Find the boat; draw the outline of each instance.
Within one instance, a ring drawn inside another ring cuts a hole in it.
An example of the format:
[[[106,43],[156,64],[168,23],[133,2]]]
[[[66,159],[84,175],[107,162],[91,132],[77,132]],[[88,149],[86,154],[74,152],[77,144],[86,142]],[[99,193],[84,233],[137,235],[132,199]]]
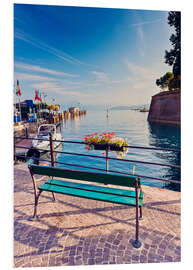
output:
[[[53,144],[54,149],[58,147],[61,143],[62,137],[61,133],[57,133],[56,129],[56,125],[52,124],[43,124],[39,126],[37,135],[32,142],[32,148],[37,150],[41,153],[45,151],[50,150],[50,141],[49,143],[50,134],[52,134]]]
[[[140,109],[140,112],[149,112],[149,110],[148,109],[144,107],[143,109]]]
[[[109,118],[109,110],[107,109],[106,113],[106,117]]]

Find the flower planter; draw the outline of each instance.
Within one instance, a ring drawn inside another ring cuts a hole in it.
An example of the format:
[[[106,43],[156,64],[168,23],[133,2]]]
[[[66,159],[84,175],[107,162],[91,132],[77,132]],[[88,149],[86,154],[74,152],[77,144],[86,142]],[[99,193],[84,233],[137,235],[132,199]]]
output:
[[[115,145],[110,145],[110,150],[113,151],[124,151],[124,146],[120,146],[122,147]]]
[[[92,146],[93,144],[95,150],[106,150],[107,148],[112,151],[124,151],[124,146],[120,146],[122,147],[115,145],[111,144],[113,145],[103,144],[92,143]]]
[[[105,151],[107,150],[116,152],[117,156],[117,157],[121,158],[122,157],[128,152],[128,148],[126,147],[128,144],[126,140],[122,138],[116,137],[114,136],[114,132],[110,133],[109,131],[108,133],[104,132],[100,134],[96,133],[90,134],[85,135],[85,138],[84,143],[86,143],[85,147],[88,151],[91,150],[101,150]]]
[[[105,149],[109,146],[106,144],[98,144],[92,143],[92,145],[93,145],[95,150],[107,150]]]

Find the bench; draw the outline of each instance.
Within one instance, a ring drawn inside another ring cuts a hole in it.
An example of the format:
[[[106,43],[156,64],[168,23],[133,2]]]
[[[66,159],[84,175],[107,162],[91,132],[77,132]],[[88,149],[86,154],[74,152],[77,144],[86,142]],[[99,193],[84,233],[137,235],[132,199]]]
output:
[[[43,191],[51,192],[55,201],[55,193],[63,194],[73,196],[84,198],[91,199],[113,203],[134,206],[136,209],[136,227],[135,240],[132,241],[132,245],[136,248],[139,248],[141,245],[138,235],[139,235],[139,221],[142,217],[142,209],[143,199],[144,193],[141,188],[141,182],[139,178],[134,176],[117,175],[108,173],[98,173],[85,171],[75,170],[53,167],[36,165],[36,164],[29,163],[28,166],[32,178],[34,190],[34,194],[35,198],[33,219],[37,217],[37,210],[38,200],[40,196]],[[35,178],[34,174],[46,176],[51,177],[46,180],[44,184],[37,186],[37,182]],[[108,187],[105,185],[112,184],[110,185],[129,187],[134,189],[124,189]],[[88,183],[84,184],[75,181],[68,181],[64,179],[66,179],[86,181]],[[96,183],[105,184],[104,186],[93,184]],[[53,177],[62,178],[62,179],[53,179]]]

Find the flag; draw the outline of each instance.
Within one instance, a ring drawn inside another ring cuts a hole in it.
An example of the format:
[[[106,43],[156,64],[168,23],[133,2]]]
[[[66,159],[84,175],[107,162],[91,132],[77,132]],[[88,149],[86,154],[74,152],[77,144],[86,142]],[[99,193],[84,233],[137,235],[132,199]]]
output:
[[[21,96],[21,92],[19,84],[19,80],[17,80],[17,84],[16,95],[17,95]]]
[[[41,102],[42,102],[41,96],[40,98],[39,95],[39,91],[35,90],[35,102],[37,100]]]

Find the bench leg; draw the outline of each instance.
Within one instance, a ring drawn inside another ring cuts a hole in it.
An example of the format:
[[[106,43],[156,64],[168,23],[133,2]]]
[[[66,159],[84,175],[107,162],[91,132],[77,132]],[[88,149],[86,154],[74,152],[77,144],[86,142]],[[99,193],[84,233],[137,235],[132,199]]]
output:
[[[133,247],[138,248],[140,248],[142,244],[139,240],[139,211],[138,207],[139,209],[138,196],[138,184],[137,180],[138,181],[137,179],[135,185],[136,193],[136,231],[135,240],[132,241],[132,243]],[[140,216],[142,213],[143,212],[140,212]]]
[[[35,198],[34,211],[33,219],[36,218],[37,218],[37,210],[38,200],[42,192],[42,190],[39,190],[39,192],[37,196]]]
[[[139,206],[140,214],[139,219],[142,220],[143,219],[142,212],[142,208],[143,207]]]
[[[53,191],[52,194],[54,202],[56,199],[55,200],[55,195]]]
[[[139,240],[139,225],[138,210],[138,205],[136,208],[136,231],[135,240],[132,240],[132,243],[133,247],[138,248],[140,248],[142,244],[141,243]]]

